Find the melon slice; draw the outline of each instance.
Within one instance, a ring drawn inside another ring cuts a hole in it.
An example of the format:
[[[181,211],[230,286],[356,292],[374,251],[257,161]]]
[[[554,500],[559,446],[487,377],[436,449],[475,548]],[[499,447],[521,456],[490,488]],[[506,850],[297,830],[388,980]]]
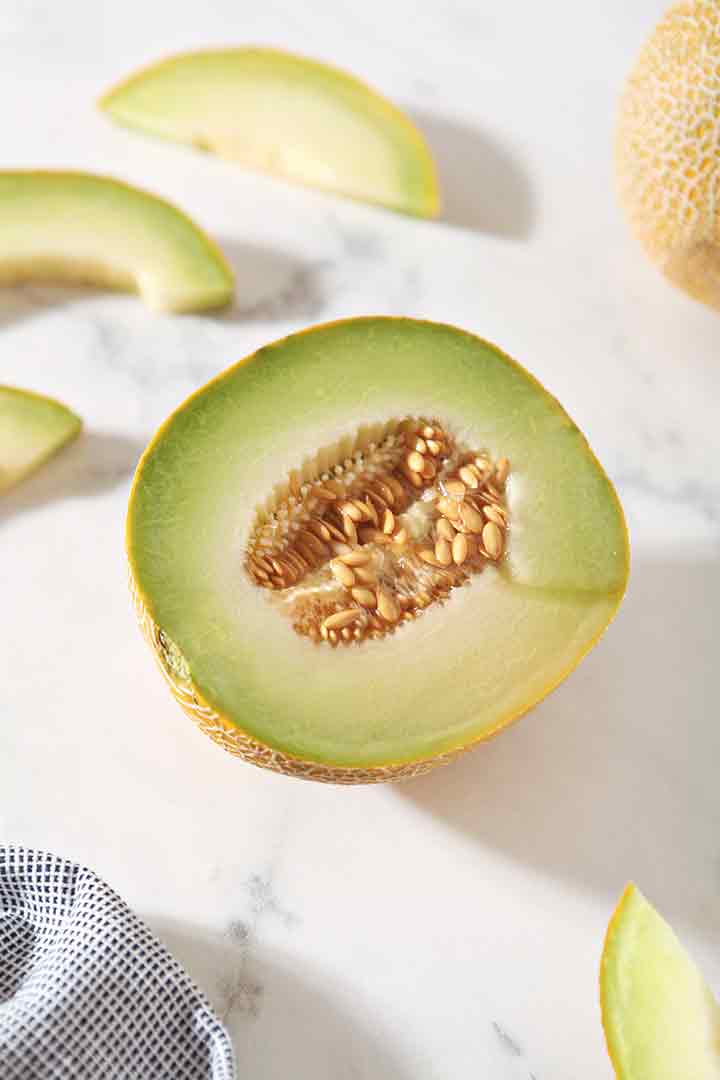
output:
[[[151,308],[161,311],[193,311],[225,305],[232,297],[233,276],[218,248],[187,216],[166,201],[117,180],[79,172],[34,172],[0,171],[0,233],[3,239],[0,254],[0,284],[10,285],[35,280],[80,283],[138,292]]]
[[[209,150],[255,169],[418,216],[434,216],[438,209],[437,173],[426,143],[408,118],[389,102],[355,78],[334,67],[268,48],[234,48],[177,55],[139,71],[104,95],[100,105],[118,123]]]
[[[720,159],[717,148],[720,131],[720,0],[685,0],[672,6],[648,40],[631,75],[622,98],[616,142],[616,167],[620,200],[645,251],[671,281],[696,298],[720,310],[720,221],[717,210],[717,193],[720,182]]]
[[[265,347],[195,393],[160,429],[139,463],[129,505],[127,547],[141,624],[180,703],[203,728],[229,750],[267,767],[324,780],[356,782],[413,775],[494,733],[532,706],[570,672],[607,626],[622,597],[629,568],[625,520],[614,491],[577,427],[535,380],[494,346],[452,327],[400,318],[359,318],[321,326]]]
[[[618,1080],[720,1080],[720,1007],[695,965],[683,949],[670,927],[632,883],[626,889],[608,927],[601,965],[601,999],[603,1022],[609,1051]]]
[[[80,418],[59,401],[29,391],[7,386],[0,386],[0,492],[5,491],[41,466],[44,462],[79,434],[82,424]]]

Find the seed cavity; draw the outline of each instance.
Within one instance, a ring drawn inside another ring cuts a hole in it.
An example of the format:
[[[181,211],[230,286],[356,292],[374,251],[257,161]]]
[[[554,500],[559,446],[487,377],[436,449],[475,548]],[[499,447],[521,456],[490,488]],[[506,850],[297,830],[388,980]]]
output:
[[[247,546],[245,568],[255,585],[266,590],[299,634],[333,648],[385,637],[447,597],[454,588],[466,585],[490,563],[497,564],[506,552],[508,521],[506,487],[510,472],[510,461],[461,446],[446,426],[437,421],[410,417],[363,429],[354,436],[320,452],[276,487],[264,506],[258,509]]]

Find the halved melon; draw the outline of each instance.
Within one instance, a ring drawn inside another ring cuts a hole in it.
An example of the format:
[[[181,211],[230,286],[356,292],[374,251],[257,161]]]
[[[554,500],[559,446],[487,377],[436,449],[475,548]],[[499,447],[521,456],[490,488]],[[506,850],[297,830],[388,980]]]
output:
[[[139,189],[110,178],[78,172],[0,171],[0,286],[35,280],[80,283],[138,292],[152,309],[164,311],[193,311],[225,305],[232,297],[233,276],[218,248],[186,215],[168,202]]]
[[[198,391],[158,431],[139,464],[130,501],[126,542],[141,624],[180,703],[206,731],[229,750],[267,767],[325,780],[359,783],[419,773],[499,730],[538,701],[568,674],[602,633],[622,599],[628,571],[628,538],[619,499],[579,431],[555,400],[526,372],[492,345],[449,326],[405,319],[358,318],[317,327],[263,348]]]
[[[609,1052],[618,1080],[720,1080],[720,1007],[699,971],[682,947],[672,930],[634,885],[629,884],[609,924],[601,964],[601,999],[603,1022]]]
[[[113,119],[125,125],[212,151],[255,169],[415,215],[432,216],[438,212],[437,174],[428,147],[419,132],[401,111],[357,79],[333,67],[269,48],[233,48],[176,55],[138,72],[105,94],[100,103]]]
[[[30,391],[8,386],[0,386],[0,493],[8,489],[39,467],[50,457],[79,434],[82,424],[81,419],[59,401]]]

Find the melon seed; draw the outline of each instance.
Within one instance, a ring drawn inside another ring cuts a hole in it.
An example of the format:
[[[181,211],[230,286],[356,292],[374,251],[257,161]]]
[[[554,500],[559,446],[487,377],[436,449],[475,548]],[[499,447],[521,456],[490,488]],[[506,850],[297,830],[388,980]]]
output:
[[[436,524],[436,532],[438,537],[446,540],[452,543],[456,535],[456,532],[451,523],[447,518],[440,518]]]
[[[452,543],[452,559],[456,565],[460,565],[466,560],[468,553],[468,544],[466,536],[458,533],[455,536]]]
[[[459,505],[456,500],[443,496],[438,499],[436,504],[440,512],[446,517],[452,519],[459,518],[460,514]]]
[[[354,599],[365,607],[375,608],[376,604],[376,597],[374,592],[367,588],[359,587],[355,587],[351,589],[351,594]]]
[[[351,588],[355,583],[355,575],[352,569],[344,563],[339,561],[332,561],[331,566],[332,572],[338,582],[347,588]]]
[[[483,545],[489,556],[494,560],[499,559],[503,551],[503,535],[499,527],[493,521],[486,523],[482,531],[482,537]]]
[[[474,471],[467,466],[464,466],[459,469],[459,474],[460,478],[465,485],[472,490],[478,489],[479,484],[479,480]]]
[[[380,586],[377,591],[377,605],[378,611],[382,618],[389,622],[396,622],[400,615],[399,608],[395,599],[389,591],[384,587]]]
[[[460,505],[460,516],[463,523],[472,533],[482,533],[484,521],[482,514],[466,502]]]
[[[354,566],[354,573],[357,580],[363,584],[375,584],[377,579],[375,572],[371,566]]]
[[[360,550],[349,550],[347,553],[342,555],[339,561],[350,567],[357,567],[365,565],[370,561],[371,557],[368,553]]]
[[[361,613],[356,609],[346,609],[328,616],[324,621],[323,625],[329,631],[341,629],[354,623]]]
[[[445,489],[448,494],[458,499],[463,499],[465,495],[466,491],[465,485],[460,480],[454,479],[449,479],[444,482]]]
[[[483,505],[483,513],[486,519],[495,523],[501,528],[505,526],[505,519],[504,517],[494,504]]]
[[[452,550],[448,541],[444,539],[440,539],[436,542],[434,554],[437,560],[442,566],[448,566],[453,560]]]

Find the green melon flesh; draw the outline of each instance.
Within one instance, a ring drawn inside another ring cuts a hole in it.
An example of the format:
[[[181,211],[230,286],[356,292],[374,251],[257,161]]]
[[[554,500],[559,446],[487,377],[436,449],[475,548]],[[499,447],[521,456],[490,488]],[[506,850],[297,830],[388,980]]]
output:
[[[668,925],[635,887],[629,885],[609,926],[601,968],[601,996],[604,1025],[610,1054],[619,1080],[720,1080],[720,1007],[702,977]]]
[[[0,385],[0,492],[7,490],[35,470],[63,446],[79,434],[82,421],[68,408],[56,400],[29,391]]]
[[[292,755],[322,762],[360,766],[416,760],[464,745],[503,725],[536,702],[569,672],[607,626],[621,599],[628,571],[628,545],[623,515],[614,491],[574,423],[530,375],[490,344],[452,327],[404,319],[368,318],[328,324],[270,345],[218,377],[186,402],[163,426],[139,465],[128,516],[128,553],[137,585],[154,620],[181,651],[200,694],[221,714],[259,739]],[[278,482],[315,453],[368,424],[408,415],[434,416],[467,445],[510,457],[512,472],[508,487],[511,524],[508,556],[499,570],[488,570],[388,638],[334,651],[299,637],[243,572],[243,551],[255,511]]]
[[[435,168],[425,141],[404,114],[360,81],[330,66],[271,49],[238,48],[177,55],[135,74],[102,97],[101,105],[114,120],[133,128],[200,147],[261,171],[412,214],[431,217],[439,209]]]
[[[81,283],[139,292],[151,309],[169,311],[193,311],[225,305],[232,297],[233,275],[215,245],[187,216],[166,201],[119,181],[80,172],[8,172],[0,172],[0,285],[35,280]]]

